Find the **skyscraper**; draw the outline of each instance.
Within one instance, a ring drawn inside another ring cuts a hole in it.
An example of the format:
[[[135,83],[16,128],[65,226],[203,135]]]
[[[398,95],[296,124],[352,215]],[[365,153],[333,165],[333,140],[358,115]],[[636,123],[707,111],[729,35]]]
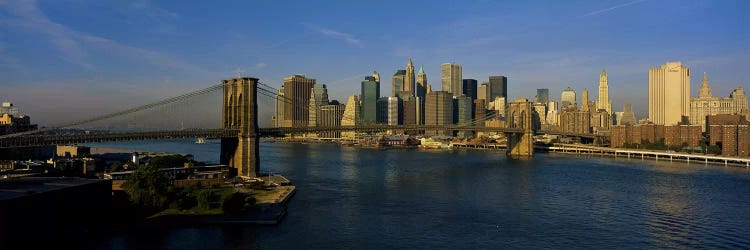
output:
[[[417,120],[418,124],[424,124],[424,117],[425,101],[427,90],[428,83],[427,82],[427,77],[421,65],[419,71],[417,75],[416,88],[416,94],[418,105],[417,115],[418,114]]]
[[[303,75],[295,75],[284,78],[284,95],[290,101],[284,104],[284,120],[282,120],[282,127],[306,127],[308,124],[309,114],[308,110],[311,90],[315,84],[316,80],[307,78]]]
[[[629,101],[624,104],[624,110],[621,118],[617,121],[618,125],[635,125],[637,124],[637,120],[632,109],[632,105]]]
[[[549,101],[549,89],[544,88],[542,89],[537,89],[537,94],[535,98],[535,102],[537,103],[541,103],[546,105]]]
[[[561,98],[561,110],[563,111],[567,111],[572,108],[576,108],[576,94],[574,90],[569,87],[562,91]]]
[[[462,86],[462,90],[463,90],[462,94],[466,96],[471,98],[471,100],[477,99],[477,80],[473,79],[463,79]]]
[[[608,77],[606,72],[603,68],[600,74],[600,78],[598,90],[597,109],[600,110],[604,110],[609,114],[613,113],[612,112],[611,107],[611,102],[609,101],[608,94]]]
[[[415,76],[414,67],[411,58],[410,58],[407,64],[405,71],[405,75],[403,87],[403,91],[407,93],[406,95],[413,96],[415,95],[414,89],[415,87]]]
[[[473,98],[463,95],[457,98],[454,98],[454,104],[455,102],[454,109],[455,118],[454,120],[456,124],[465,125],[471,125],[469,124],[472,120],[473,106]],[[459,131],[457,136],[465,138],[472,137],[471,131]]]
[[[320,122],[319,126],[324,127],[340,127],[341,125],[343,115],[345,111],[345,105],[341,104],[334,105],[321,105],[319,110]],[[325,138],[341,138],[341,131],[322,131],[319,136]]]
[[[364,81],[361,82],[361,111],[360,113],[362,122],[366,124],[373,124],[377,122],[377,102],[380,97],[380,82],[376,81],[376,76],[367,76]]]
[[[507,100],[507,77],[503,76],[490,76],[489,79],[489,85],[490,97],[489,95],[490,100],[494,100],[497,97],[503,97]]]
[[[676,62],[668,62],[658,67],[651,68],[649,71],[649,120],[658,125],[676,125],[681,121],[683,116],[690,116],[690,75],[689,68],[683,65],[678,61]]]
[[[490,99],[489,98],[489,83],[487,82],[485,82],[478,86],[477,91],[477,98],[475,99],[482,99],[486,101],[484,102],[488,102],[492,100]]]
[[[405,78],[406,72],[405,70],[397,70],[392,77],[392,95],[390,96],[399,96],[404,89]]]
[[[308,126],[313,127],[319,126],[318,125],[319,112],[319,108],[321,105],[316,98],[317,92],[315,86],[311,90],[308,112]]]
[[[423,101],[426,95],[427,83],[427,77],[424,71],[422,66],[420,66],[419,73],[418,71],[416,82],[416,96],[422,98]]]
[[[445,91],[433,91],[428,93],[426,98],[425,117],[425,125],[448,125],[452,123],[453,117],[453,111],[452,94]],[[447,135],[447,131],[442,130],[434,131],[436,130],[429,131],[425,131],[427,135]]]
[[[441,77],[442,91],[445,91],[451,93],[453,97],[457,97],[461,95],[462,91],[462,66],[458,64],[450,63],[446,63],[441,65]]]
[[[589,108],[588,94],[588,90],[586,89],[585,88],[582,92],[582,96],[581,111],[585,112],[589,112],[590,111]]]
[[[315,84],[314,87],[315,91],[315,95],[314,95],[318,105],[320,106],[323,105],[327,105],[329,104],[329,100],[327,88],[325,84]]]

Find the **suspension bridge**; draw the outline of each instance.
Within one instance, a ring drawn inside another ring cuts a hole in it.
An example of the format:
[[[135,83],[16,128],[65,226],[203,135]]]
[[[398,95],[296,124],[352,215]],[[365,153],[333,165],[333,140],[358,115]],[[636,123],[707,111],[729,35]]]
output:
[[[495,127],[481,126],[486,120],[494,119],[496,115],[490,115],[459,124],[441,125],[424,125],[420,124],[404,125],[364,124],[354,122],[354,126],[302,126],[263,128],[258,126],[259,111],[258,106],[259,94],[274,102],[278,101],[307,108],[307,102],[276,94],[278,90],[252,77],[237,77],[203,89],[129,109],[77,121],[25,132],[0,136],[0,148],[7,148],[123,141],[183,139],[194,138],[221,139],[220,163],[236,168],[241,176],[256,177],[259,170],[259,138],[265,136],[336,131],[376,132],[385,131],[479,131],[504,133],[508,139],[508,156],[533,156],[533,137],[534,133],[562,135],[593,139],[598,139],[598,135],[568,133],[535,129],[532,123],[532,106],[530,102],[517,101],[509,104],[507,113],[509,114],[505,127]],[[217,117],[211,117],[198,111],[202,107],[209,107],[208,114],[221,113],[220,124],[216,124]],[[221,96],[220,110],[211,110],[218,98],[217,93]],[[342,120],[355,121],[359,118],[344,115]],[[185,128],[185,120],[195,123],[189,128]]]

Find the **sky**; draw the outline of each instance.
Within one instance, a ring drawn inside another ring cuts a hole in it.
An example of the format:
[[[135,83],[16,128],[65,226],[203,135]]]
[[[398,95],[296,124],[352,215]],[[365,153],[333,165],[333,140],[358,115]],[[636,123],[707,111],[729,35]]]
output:
[[[648,69],[670,61],[680,61],[691,69],[691,93],[696,97],[703,72],[707,72],[714,95],[727,96],[736,87],[750,88],[750,19],[746,13],[750,8],[750,1],[646,0],[556,1],[505,1],[483,0],[447,1],[349,1],[160,1],[136,0],[124,1],[64,0],[0,0],[0,100],[12,102],[35,123],[53,125],[129,108],[214,85],[223,79],[235,77],[239,68],[244,76],[253,76],[272,86],[281,86],[284,76],[303,74],[328,86],[330,99],[345,101],[349,95],[358,94],[361,80],[375,69],[382,75],[381,93],[390,93],[390,76],[412,59],[417,68],[422,65],[434,90],[440,88],[440,63],[454,62],[463,65],[463,78],[485,81],[491,74],[508,76],[509,100],[534,97],[537,88],[549,88],[551,99],[559,101],[561,90],[573,87],[580,97],[581,90],[588,89],[592,100],[596,97],[599,74],[604,67],[609,75],[609,89],[614,111],[622,111],[624,102],[632,102],[638,119],[648,116]],[[264,101],[261,125],[270,125],[270,101]]]

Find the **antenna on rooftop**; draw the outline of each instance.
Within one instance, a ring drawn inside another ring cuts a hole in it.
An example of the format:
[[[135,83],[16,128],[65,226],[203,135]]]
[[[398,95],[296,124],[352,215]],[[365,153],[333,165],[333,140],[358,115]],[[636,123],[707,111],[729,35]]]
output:
[[[243,72],[239,67],[236,72],[237,72],[237,74],[238,78],[242,78],[242,72]]]

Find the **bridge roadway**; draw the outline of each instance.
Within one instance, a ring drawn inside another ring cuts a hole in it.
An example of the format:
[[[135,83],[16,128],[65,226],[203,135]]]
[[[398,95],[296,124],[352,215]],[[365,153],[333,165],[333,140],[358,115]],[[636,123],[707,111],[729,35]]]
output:
[[[156,140],[182,139],[197,138],[201,137],[209,139],[224,138],[236,138],[240,129],[186,129],[182,130],[148,131],[142,132],[100,132],[57,134],[27,134],[19,136],[0,139],[0,148],[28,147],[33,146],[62,145],[119,141]],[[258,136],[275,136],[287,133],[306,133],[332,131],[345,131],[374,132],[390,130],[436,130],[500,132],[511,133],[522,133],[521,128],[511,128],[464,126],[406,125],[380,125],[328,127],[308,127],[286,128],[258,128]],[[592,134],[565,133],[557,131],[548,131],[540,130],[535,134],[546,134],[572,136],[593,139],[600,136]]]

